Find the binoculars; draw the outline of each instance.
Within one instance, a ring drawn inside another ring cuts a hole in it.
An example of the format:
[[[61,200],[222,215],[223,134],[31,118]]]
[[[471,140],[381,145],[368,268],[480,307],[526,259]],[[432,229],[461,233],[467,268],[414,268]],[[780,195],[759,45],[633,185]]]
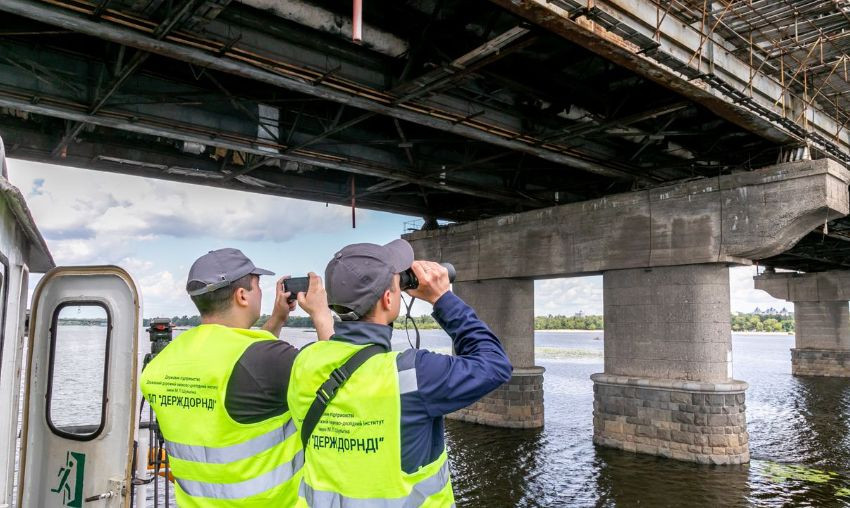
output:
[[[403,291],[418,288],[419,284],[418,279],[411,268],[409,268],[400,274],[400,289]],[[441,266],[445,267],[448,271],[449,281],[454,282],[456,275],[456,271],[454,267],[451,263],[440,263]]]

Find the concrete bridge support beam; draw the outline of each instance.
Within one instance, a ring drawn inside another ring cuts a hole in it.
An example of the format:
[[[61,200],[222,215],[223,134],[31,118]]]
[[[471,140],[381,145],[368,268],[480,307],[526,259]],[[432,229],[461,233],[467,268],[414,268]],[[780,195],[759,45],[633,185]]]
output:
[[[792,375],[808,376],[850,377],[850,308],[847,303],[850,298],[850,271],[833,271],[806,274],[788,273],[765,273],[755,277],[755,288],[765,290],[773,297],[793,302],[795,315],[795,348],[791,349]]]
[[[534,281],[530,279],[490,279],[492,280],[455,282],[452,289],[457,295],[473,307],[478,315],[493,331],[502,343],[514,367],[512,379],[478,402],[449,416],[454,419],[499,427],[522,428],[537,428],[543,426],[544,416],[543,391],[543,367],[534,366]]]
[[[723,264],[692,265],[606,271],[603,275],[605,328],[605,373],[594,374],[594,442],[601,445],[699,463],[736,464],[749,462],[745,409],[746,382],[731,380],[732,362],[728,267]]]

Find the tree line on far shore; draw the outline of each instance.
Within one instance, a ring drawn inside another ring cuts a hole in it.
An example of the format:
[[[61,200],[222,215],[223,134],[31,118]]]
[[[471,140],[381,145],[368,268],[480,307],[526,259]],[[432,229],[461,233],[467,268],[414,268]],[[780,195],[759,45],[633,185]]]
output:
[[[732,332],[783,332],[794,333],[795,325],[793,313],[789,313],[784,309],[777,311],[773,309],[766,311],[757,309],[750,313],[744,313],[736,312],[731,315]],[[578,314],[573,316],[553,315],[535,317],[535,330],[604,330],[603,315],[586,315]]]
[[[736,313],[732,315],[732,330],[736,332],[782,332],[793,333],[795,329],[795,323],[793,314],[788,312],[784,309],[781,311],[775,311],[772,309],[762,312],[757,309],[752,313]]]
[[[771,308],[764,311],[757,309],[750,313],[732,313],[731,318],[732,330],[736,332],[794,332],[794,315],[785,309],[777,310]],[[581,312],[572,316],[556,315],[538,316],[534,318],[534,329],[539,330],[604,330],[604,321],[602,315],[586,315]],[[429,314],[410,318],[420,330],[440,328],[437,323]],[[285,326],[295,328],[313,328],[311,318],[305,316],[290,316]],[[192,316],[173,316],[170,321],[176,326],[196,326],[200,324],[200,317],[196,315]],[[395,329],[414,328],[409,320],[405,326],[405,318],[401,316],[395,321]],[[269,315],[262,315],[255,326],[262,326],[268,319]],[[144,319],[144,325],[149,326],[149,319]]]

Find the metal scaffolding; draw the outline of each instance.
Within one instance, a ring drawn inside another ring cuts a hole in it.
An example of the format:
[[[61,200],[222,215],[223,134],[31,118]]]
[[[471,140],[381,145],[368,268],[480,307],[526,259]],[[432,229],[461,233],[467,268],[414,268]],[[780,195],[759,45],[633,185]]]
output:
[[[799,98],[808,108],[816,108],[835,118],[845,129],[850,118],[850,88],[848,78],[848,51],[850,47],[850,2],[843,0],[763,0],[751,1],[747,0],[710,2],[695,0],[674,0],[665,5],[653,0],[659,8],[700,28],[705,42],[731,45],[737,57],[748,62],[753,70],[748,81],[750,95],[755,72],[762,72],[778,80],[782,86],[782,92],[775,102],[783,107],[783,116],[805,126],[806,116],[803,111],[791,111],[788,104],[791,97]],[[699,60],[710,65],[710,58],[703,54]],[[706,52],[706,44],[702,44],[700,53]]]
[[[727,117],[738,117],[738,123],[790,147],[808,146],[815,156],[829,156],[850,165],[850,114],[847,107],[849,70],[847,52],[850,23],[850,3],[844,0],[551,0],[544,3],[537,0],[491,0],[605,56],[615,56],[617,62],[649,78],[668,85],[710,107],[718,105],[716,98],[723,98],[722,108]]]

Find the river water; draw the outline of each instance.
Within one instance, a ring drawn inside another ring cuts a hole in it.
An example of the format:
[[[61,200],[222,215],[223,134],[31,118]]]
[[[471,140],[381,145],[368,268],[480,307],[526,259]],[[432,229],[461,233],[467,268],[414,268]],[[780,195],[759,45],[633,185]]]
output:
[[[747,394],[747,413],[752,461],[748,466],[702,466],[599,447],[592,444],[592,417],[593,395],[590,374],[603,371],[603,332],[570,333],[537,331],[535,335],[537,364],[544,367],[545,427],[541,430],[500,429],[456,421],[447,421],[447,438],[454,488],[458,506],[481,507],[622,506],[850,506],[850,379],[791,377],[790,352],[795,338],[789,335],[733,335],[733,376],[751,384]],[[422,331],[423,346],[448,352],[451,343],[442,331]],[[393,347],[397,349],[408,347],[404,332],[396,332]]]
[[[603,371],[603,332],[539,332],[535,334],[537,364],[546,368],[544,379],[545,403],[545,428],[538,430],[501,429],[447,420],[447,441],[457,505],[466,507],[615,506],[850,506],[850,379],[800,378],[791,377],[789,348],[793,347],[793,335],[733,335],[734,376],[751,384],[746,394],[752,463],[740,466],[702,466],[598,447],[592,444],[592,373]],[[422,347],[446,353],[450,351],[450,340],[442,331],[422,331]],[[299,346],[313,339],[312,331],[284,328],[283,338]],[[394,332],[394,349],[410,348],[405,332]],[[79,332],[81,344],[98,334]],[[96,368],[77,369],[81,379]],[[148,506],[152,506],[152,492],[148,491]]]
[[[458,504],[473,506],[840,506],[850,500],[835,495],[850,484],[850,380],[792,378],[790,374],[790,352],[793,336],[735,336],[733,340],[734,377],[751,383],[747,395],[747,414],[752,462],[745,466],[702,466],[603,448],[592,445],[592,385],[589,374],[602,371],[602,356],[570,358],[539,357],[538,364],[548,369],[544,377],[545,427],[539,431],[512,431],[454,422],[447,428]],[[537,332],[536,344],[572,350],[601,350],[601,343],[586,334],[560,334]]]

